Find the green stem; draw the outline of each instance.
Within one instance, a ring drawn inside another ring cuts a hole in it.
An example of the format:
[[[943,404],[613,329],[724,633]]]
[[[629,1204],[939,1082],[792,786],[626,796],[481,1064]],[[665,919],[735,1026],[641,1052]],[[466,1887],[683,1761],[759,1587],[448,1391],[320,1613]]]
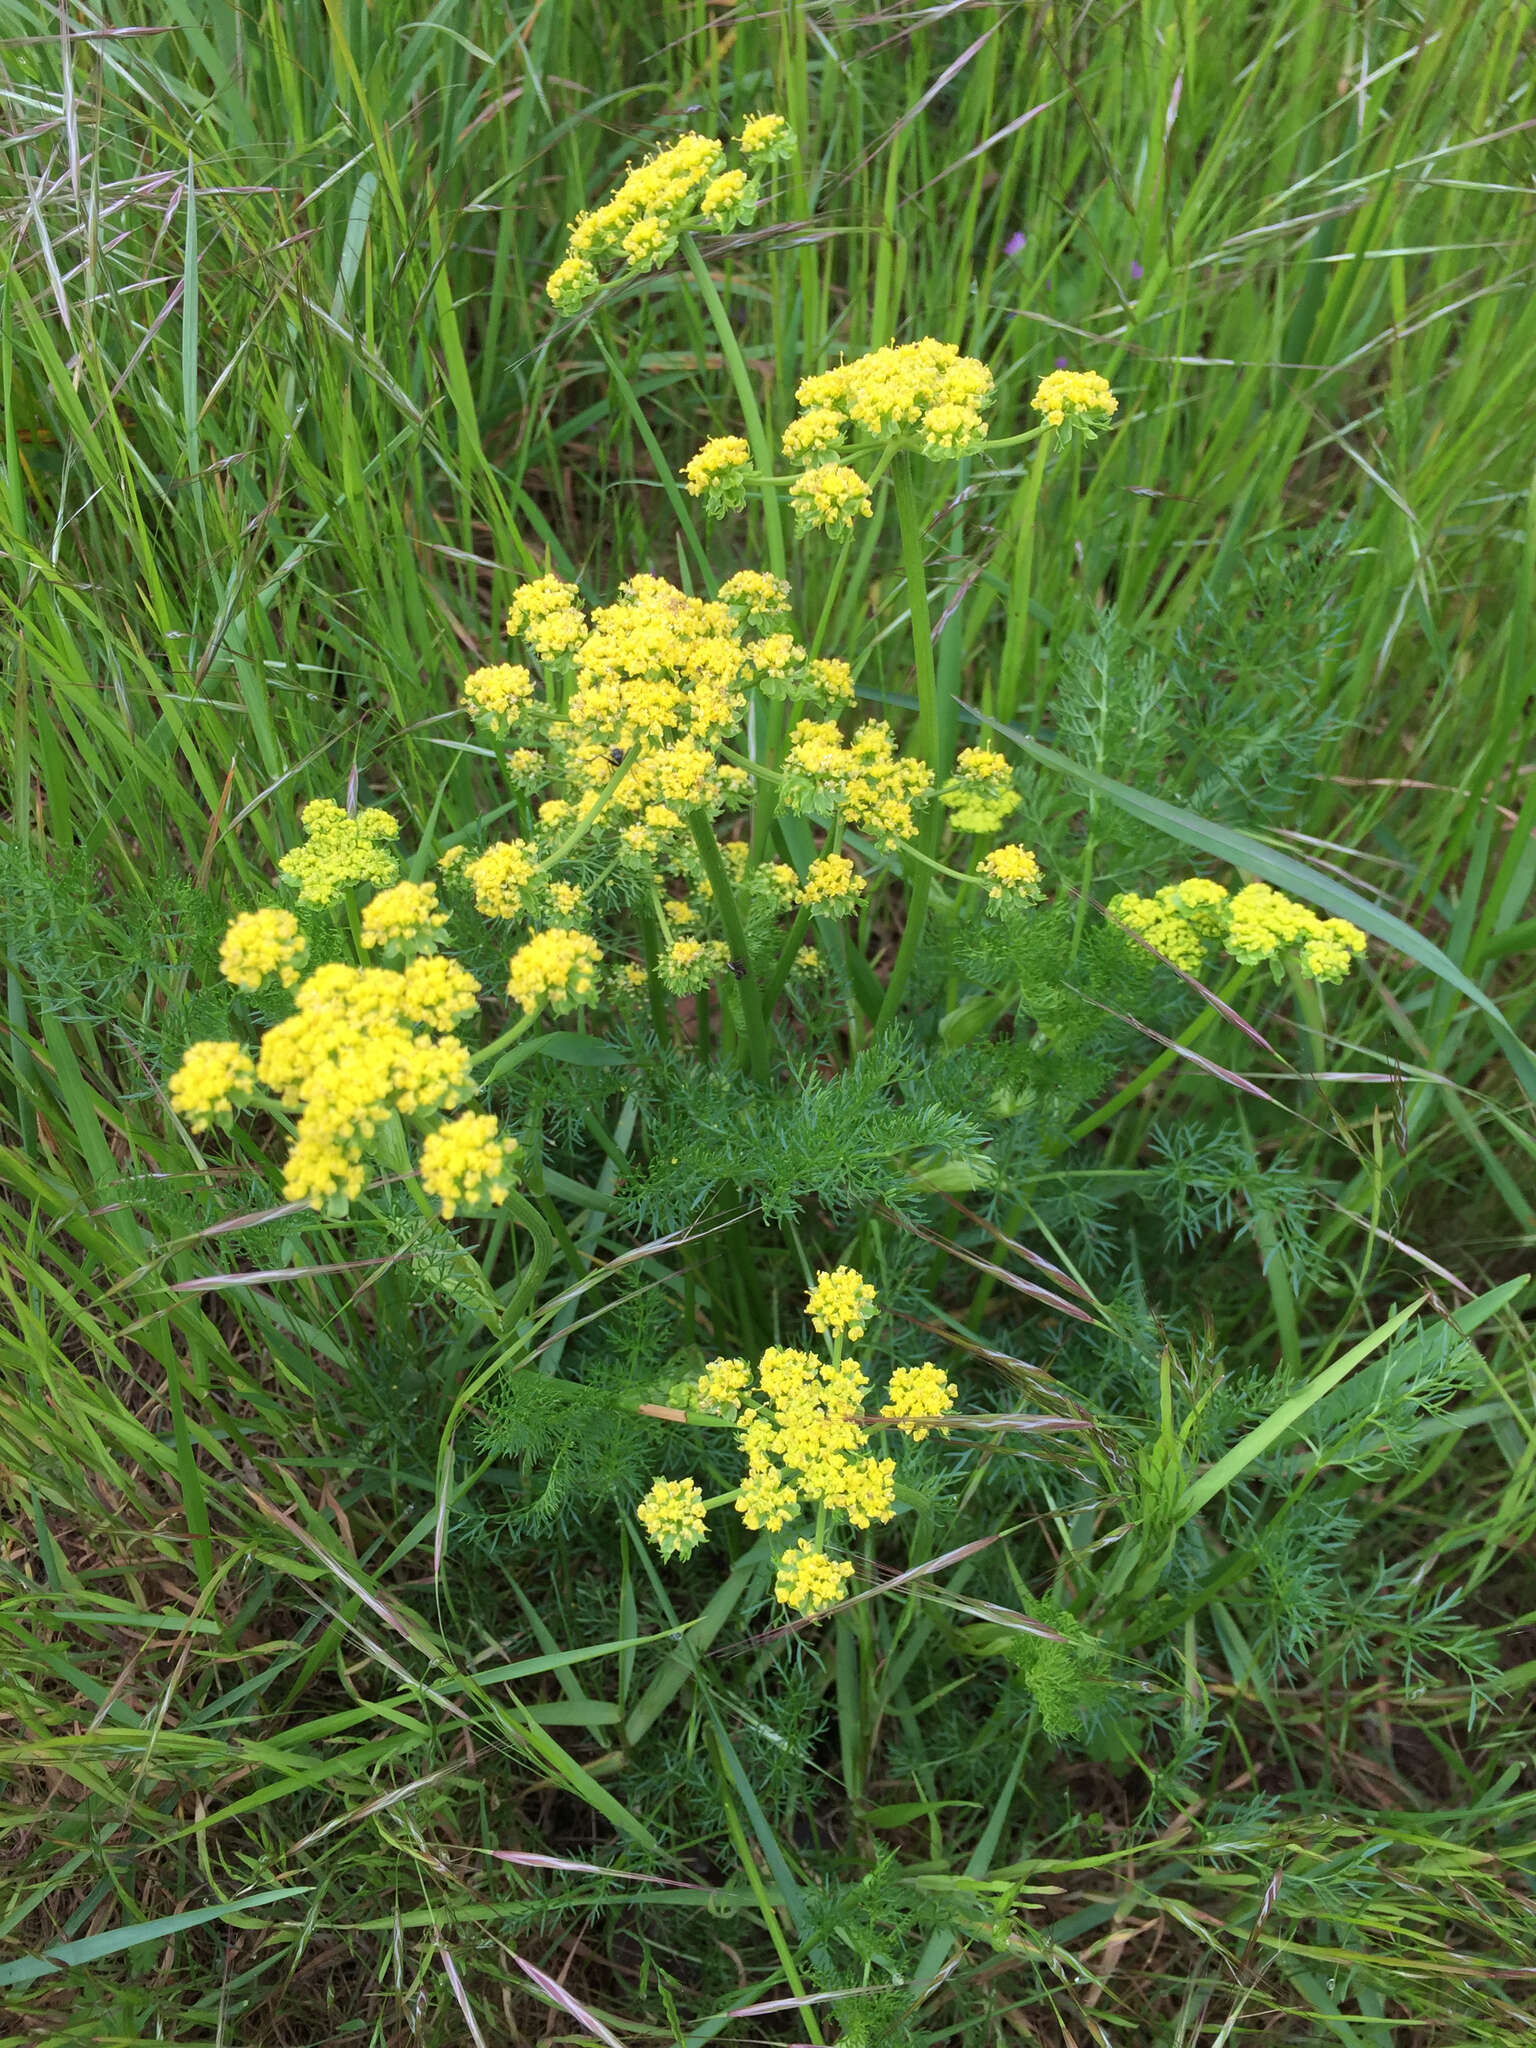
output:
[[[1176,1047],[1166,1048],[1144,1067],[1142,1071],[1107,1102],[1071,1128],[1067,1135],[1069,1143],[1076,1143],[1109,1120],[1130,1103],[1154,1080],[1170,1067],[1179,1056],[1177,1048],[1192,1045],[1222,1013],[1208,1005],[1177,1038]],[[1239,968],[1216,993],[1226,1004],[1247,979],[1251,969]]]
[[[513,1026],[472,1058],[471,1067],[477,1067],[515,1045],[529,1031],[542,1013],[541,1009],[526,1014]]]
[[[937,689],[930,617],[926,588],[922,524],[912,475],[914,457],[908,455],[894,465],[892,479],[900,536],[902,563],[908,606],[919,707],[914,749],[931,767],[936,786],[942,777]]]
[[[914,736],[915,750],[928,764],[933,774],[935,794],[943,779],[938,695],[925,576],[922,529],[912,474],[913,456],[906,456],[893,467],[893,483],[900,535],[919,708]],[[932,866],[943,824],[943,815],[936,802],[931,802],[919,834],[917,848],[920,864],[909,891],[904,929],[875,1025],[876,1035],[888,1027],[896,1015],[921,944],[932,887]]]
[[[1050,442],[1041,439],[1019,505],[1012,566],[1009,579],[1008,614],[1004,645],[997,678],[997,717],[1004,723],[1011,723],[1015,717],[1022,674],[1026,658],[1030,626],[1029,606],[1035,521]]]
[[[754,964],[740,914],[711,824],[702,812],[691,812],[689,821],[733,956],[744,971],[738,984],[750,1066],[755,1080],[766,1085],[771,1073],[770,1049]]]
[[[683,234],[680,244],[713,324],[741,411],[746,437],[752,452],[754,466],[765,479],[772,476],[772,451],[744,357],[723,302],[691,235]],[[765,481],[760,492],[770,565],[772,572],[784,579],[788,568],[780,505],[774,485]]]
[[[638,743],[631,747],[602,791],[596,803],[582,815],[576,824],[539,863],[539,873],[556,869],[569,851],[585,836],[616,794],[639,756],[640,748]]]

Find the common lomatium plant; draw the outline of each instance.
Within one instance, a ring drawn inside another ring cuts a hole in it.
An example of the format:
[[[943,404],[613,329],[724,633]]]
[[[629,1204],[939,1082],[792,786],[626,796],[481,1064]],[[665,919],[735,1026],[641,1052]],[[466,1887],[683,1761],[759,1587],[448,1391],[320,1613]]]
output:
[[[375,1179],[400,1181],[433,1221],[500,1212],[549,1248],[554,1213],[534,1132],[503,1127],[522,1066],[543,1043],[583,1063],[624,1058],[646,1037],[666,1071],[744,1077],[760,1107],[792,1070],[847,1065],[896,1024],[930,940],[951,986],[939,1040],[956,1048],[1015,1014],[1013,1066],[980,1086],[1000,1117],[1077,1088],[1076,1109],[1105,1076],[1077,1053],[1101,1009],[1073,987],[1092,878],[1053,905],[1046,864],[1017,834],[1021,771],[1002,742],[957,746],[939,699],[926,580],[924,493],[955,464],[1035,441],[1034,487],[1053,449],[1107,430],[1118,401],[1099,372],[1060,369],[1039,381],[1028,426],[997,437],[998,392],[987,364],[934,337],[881,347],[803,378],[778,450],[794,470],[779,477],[731,326],[691,235],[741,222],[757,200],[762,170],[794,147],[783,119],[767,113],[745,124],[733,166],[719,143],[689,133],[632,171],[608,200],[573,223],[548,295],[564,311],[580,306],[614,266],[638,271],[682,247],[720,338],[747,432],[713,438],[686,464],[685,487],[721,517],[758,495],[769,559],[733,566],[702,593],[639,570],[604,598],[549,570],[508,592],[509,653],[464,677],[459,705],[499,786],[472,817],[404,858],[388,804],[346,809],[319,795],[302,810],[303,839],[277,862],[281,899],[239,913],[224,934],[220,969],[239,1001],[260,1003],[260,1031],[192,1044],[169,1083],[170,1105],[199,1133],[254,1109],[282,1133],[285,1196],[339,1218]],[[828,1355],[770,1345],[755,1358],[717,1357],[678,1396],[685,1415],[735,1432],[741,1483],[711,1503],[693,1479],[658,1479],[640,1515],[663,1554],[683,1558],[702,1538],[709,1509],[730,1502],[747,1527],[776,1539],[778,1599],[805,1615],[842,1599],[854,1567],[827,1548],[840,1527],[864,1531],[892,1516],[900,1487],[886,1435],[922,1437],[958,1396],[941,1365],[899,1366],[873,1414],[865,1370],[844,1348],[862,1337],[874,1292],[852,1267],[819,1276],[808,1309]],[[1363,933],[1259,884],[1193,876],[1111,899],[1097,935],[1139,967],[1150,953],[1190,979],[1220,950],[1236,968],[1335,982],[1364,948]],[[886,658],[875,644],[829,651],[798,617],[777,513],[785,495],[802,535],[846,538],[885,504],[887,481],[896,516],[918,712],[906,730],[860,712],[855,676]],[[639,1172],[675,1106],[662,1088],[624,1162]],[[1078,1139],[1136,1093],[1136,1081],[1065,1136]]]

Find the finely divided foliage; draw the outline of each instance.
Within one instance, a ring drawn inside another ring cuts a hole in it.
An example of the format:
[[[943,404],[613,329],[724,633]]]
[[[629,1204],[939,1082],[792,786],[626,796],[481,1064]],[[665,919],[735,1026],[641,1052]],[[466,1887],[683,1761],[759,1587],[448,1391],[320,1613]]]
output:
[[[1524,220],[1530,84],[1518,10],[1073,8],[645,10],[333,4],[95,17],[0,3],[4,588],[9,626],[0,1066],[1,2002],[16,2041],[891,2043],[1501,2043],[1521,2037],[1535,1957],[1527,1748],[1533,1442],[1527,1310],[1536,781],[1528,772],[1535,300]]]

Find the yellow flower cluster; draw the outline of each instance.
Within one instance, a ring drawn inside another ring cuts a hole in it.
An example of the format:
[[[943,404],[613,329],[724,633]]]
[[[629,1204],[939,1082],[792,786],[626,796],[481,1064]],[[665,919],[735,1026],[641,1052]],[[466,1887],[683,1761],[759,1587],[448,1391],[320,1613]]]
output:
[[[752,1369],[743,1358],[717,1358],[711,1362],[693,1384],[692,1392],[694,1404],[702,1412],[734,1418],[752,1382]]]
[[[411,1021],[438,1033],[450,1032],[477,1012],[480,985],[473,975],[456,960],[436,954],[411,960],[403,974],[405,1011]]]
[[[436,949],[436,933],[448,923],[448,914],[439,908],[434,884],[402,881],[378,893],[363,909],[360,920],[361,945],[367,950],[381,950],[385,957],[407,957]]]
[[[533,682],[528,670],[520,665],[503,663],[475,669],[463,682],[461,695],[476,724],[496,738],[504,738],[511,733],[533,694]]]
[[[909,344],[887,346],[801,381],[795,394],[802,413],[784,432],[782,450],[791,460],[809,460],[837,446],[849,425],[868,440],[898,440],[915,445],[931,459],[952,459],[972,451],[986,439],[985,411],[994,395],[992,374],[980,360],[962,355],[956,345],[927,337]]]
[[[1225,945],[1232,957],[1245,965],[1273,959],[1287,951],[1298,952],[1304,969],[1320,981],[1337,982],[1345,978],[1355,957],[1365,951],[1366,935],[1358,926],[1339,918],[1321,919],[1309,907],[1288,898],[1264,883],[1251,883],[1231,898]]]
[[[364,883],[383,888],[398,876],[398,862],[387,847],[399,836],[396,820],[382,809],[364,809],[352,817],[333,802],[320,798],[308,804],[300,816],[306,843],[286,853],[278,862],[279,871],[299,888],[299,901],[322,907],[330,905],[348,888]]]
[[[693,1479],[669,1480],[657,1478],[638,1507],[637,1516],[647,1536],[664,1557],[678,1556],[686,1559],[703,1540],[706,1533],[704,1496]]]
[[[296,983],[308,948],[293,913],[280,907],[268,907],[237,915],[228,926],[221,943],[220,964],[223,977],[235,987],[254,992],[268,976],[276,973],[284,989]]]
[[[758,626],[772,624],[788,616],[790,610],[791,594],[789,586],[784,580],[767,572],[748,569],[736,572],[722,583],[719,590],[719,599],[739,612],[747,625]]]
[[[546,739],[541,772],[559,782],[562,792],[538,805],[538,849],[481,856],[465,868],[485,914],[524,915],[559,903],[538,893],[536,870],[550,858],[546,836],[563,833],[602,804],[601,832],[612,835],[614,852],[628,868],[696,873],[699,865],[688,814],[701,811],[711,817],[751,790],[748,770],[719,758],[719,748],[744,718],[750,689],[787,697],[852,694],[847,664],[824,658],[808,664],[801,644],[780,626],[790,599],[781,579],[747,570],[727,581],[715,601],[693,597],[657,575],[636,575],[621,585],[614,602],[585,614],[572,587],[548,576],[516,592],[509,610],[509,627],[525,636],[546,668],[557,668],[568,686],[563,709],[536,702],[526,716]]]
[[[750,160],[759,163],[770,163],[784,160],[792,154],[796,145],[794,134],[784,117],[778,113],[768,112],[748,118],[738,141],[741,153]]]
[[[571,929],[553,928],[535,934],[510,960],[507,994],[528,1014],[547,1006],[558,1015],[593,1000],[602,953],[590,935]]]
[[[751,652],[753,680],[765,696],[782,698],[796,694],[805,673],[806,651],[788,631],[766,635],[754,643]]]
[[[456,1105],[472,1092],[469,1051],[455,1036],[429,1028],[473,1003],[479,985],[458,963],[427,959],[411,961],[403,971],[331,964],[320,967],[297,989],[295,1012],[264,1034],[256,1064],[260,1080],[290,1107],[301,1111],[285,1177],[286,1198],[321,1208],[341,1194],[351,1198],[362,1190],[364,1147],[393,1113],[419,1118]]]
[[[833,657],[817,657],[809,663],[809,691],[824,707],[836,711],[853,705],[855,697],[851,666],[845,660]]]
[[[857,472],[843,464],[831,463],[806,470],[791,483],[789,495],[798,533],[816,531],[844,539],[852,534],[857,519],[872,516],[871,488]]]
[[[915,836],[917,829],[912,806],[929,797],[933,776],[924,762],[896,757],[894,735],[883,721],[866,722],[846,745],[835,723],[804,722],[796,728],[786,755],[783,797],[789,808],[804,812],[841,814],[850,825],[867,831],[887,849]]]
[[[489,918],[514,919],[525,912],[538,868],[536,852],[521,841],[514,840],[493,844],[463,869],[472,887],[476,911]]]
[[[746,481],[752,470],[751,448],[743,437],[726,435],[709,439],[686,464],[684,470],[686,489],[691,496],[705,498],[707,514],[712,518],[743,509],[746,501]]]
[[[729,963],[729,950],[722,940],[702,941],[690,936],[674,940],[663,953],[658,964],[659,977],[670,993],[679,996],[697,994]]]
[[[600,266],[620,261],[631,273],[653,266],[669,258],[682,234],[699,222],[721,231],[750,219],[760,194],[759,170],[791,153],[795,139],[781,115],[756,115],[744,128],[738,147],[750,168],[725,168],[725,151],[716,139],[690,131],[631,170],[607,200],[591,211],[582,213],[568,229],[565,254],[546,283],[546,295],[561,312],[575,311],[600,288]]]
[[[968,748],[961,751],[956,759],[956,773],[938,793],[956,829],[977,834],[997,831],[1021,802],[1013,786],[1011,765],[999,754],[987,748]]]
[[[898,1427],[915,1441],[924,1441],[931,1431],[924,1424],[934,1421],[952,1409],[959,1396],[958,1388],[939,1367],[927,1362],[920,1366],[897,1368],[890,1376],[888,1400],[879,1411],[882,1416],[897,1420]]]
[[[586,638],[587,624],[576,586],[549,574],[520,587],[509,605],[506,627],[509,637],[524,639],[541,661],[555,663],[567,660]]]
[[[675,738],[690,738],[696,746],[682,758],[687,770],[676,790],[656,789],[627,797],[632,808],[660,796],[692,802],[705,752],[739,722],[751,673],[750,646],[729,606],[688,596],[663,578],[641,574],[622,584],[617,603],[593,610],[590,632],[573,657],[576,687],[568,707],[566,731],[555,736],[579,748],[654,747]],[[635,791],[645,787],[642,773]]]
[[[827,855],[814,860],[808,867],[804,884],[797,893],[798,903],[819,915],[840,918],[850,914],[867,888],[864,878],[857,873],[850,859],[840,855]]]
[[[775,1597],[782,1604],[808,1615],[824,1610],[842,1599],[854,1572],[850,1561],[834,1561],[804,1537],[778,1561],[775,1583]]]
[[[841,1337],[860,1338],[876,1305],[874,1290],[855,1269],[843,1267],[818,1273],[806,1306],[817,1331],[834,1338],[831,1359],[773,1345],[764,1351],[754,1371],[743,1358],[717,1358],[668,1397],[698,1412],[731,1424],[747,1467],[733,1501],[747,1528],[777,1535],[806,1508],[817,1509],[817,1541],[800,1537],[779,1558],[775,1590],[778,1601],[808,1615],[840,1599],[852,1575],[851,1564],[833,1564],[819,1545],[828,1515],[840,1515],[858,1530],[891,1520],[895,1510],[895,1461],[869,1452],[870,1418],[863,1413],[869,1382],[858,1360],[841,1356]],[[895,1370],[881,1415],[918,1442],[952,1409],[959,1391],[932,1363]],[[640,1509],[641,1520],[663,1555],[686,1554],[704,1534],[704,1502],[695,1482],[657,1480]]]
[[[1041,379],[1030,402],[1032,409],[1041,415],[1043,423],[1056,428],[1072,427],[1090,436],[1108,423],[1118,408],[1118,402],[1105,379],[1097,372],[1056,370]]]
[[[194,1133],[205,1131],[213,1120],[229,1115],[248,1101],[256,1085],[256,1072],[250,1057],[238,1043],[226,1041],[200,1041],[189,1046],[177,1071],[170,1078],[169,1093],[172,1106],[189,1124]]]
[[[1196,877],[1186,882],[1162,887],[1150,898],[1129,892],[1112,897],[1107,907],[1110,916],[1133,931],[1182,972],[1196,975],[1203,965],[1210,942],[1220,936],[1230,896],[1222,886]]]
[[[858,1342],[864,1333],[869,1315],[873,1313],[876,1300],[875,1290],[856,1269],[847,1266],[820,1273],[808,1296],[807,1313],[817,1334]]]
[[[894,1512],[894,1460],[869,1455],[861,1414],[869,1383],[857,1359],[822,1360],[797,1350],[769,1347],[760,1358],[757,1376],[764,1407],[745,1406],[738,1417],[738,1440],[747,1460],[748,1489],[736,1505],[751,1528],[758,1504],[752,1488],[772,1486],[776,1515],[788,1521],[798,1500],[841,1513],[858,1529],[889,1520]],[[761,1525],[773,1529],[774,1521],[765,1518]]]
[[[755,195],[751,192],[748,174],[739,167],[722,173],[707,186],[700,204],[700,215],[705,224],[721,232],[727,231],[743,218],[749,218]]]
[[[1278,974],[1280,961],[1288,955],[1319,981],[1340,982],[1366,945],[1366,934],[1346,919],[1322,919],[1314,911],[1262,883],[1252,883],[1233,894],[1215,881],[1197,877],[1160,888],[1152,898],[1125,893],[1110,900],[1109,914],[1135,932],[1184,973],[1198,974],[1212,944],[1220,944],[1230,957],[1246,966],[1269,960]]]
[[[1006,845],[994,849],[979,863],[980,871],[989,878],[988,898],[993,901],[1030,905],[1038,903],[1043,895],[1041,866],[1035,854],[1022,846]]]
[[[451,1220],[461,1207],[500,1206],[505,1202],[512,1160],[519,1147],[514,1139],[501,1139],[496,1118],[491,1114],[471,1112],[444,1122],[423,1140],[420,1157],[420,1176],[424,1189],[439,1202],[444,1219]]]

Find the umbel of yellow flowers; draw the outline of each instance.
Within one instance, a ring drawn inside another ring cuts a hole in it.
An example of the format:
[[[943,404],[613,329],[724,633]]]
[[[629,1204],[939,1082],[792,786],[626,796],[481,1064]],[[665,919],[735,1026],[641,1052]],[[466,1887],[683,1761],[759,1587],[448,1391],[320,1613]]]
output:
[[[612,265],[634,274],[657,266],[672,257],[682,234],[699,227],[724,233],[750,220],[761,197],[762,171],[793,153],[796,141],[785,119],[774,112],[749,118],[733,145],[742,162],[729,166],[726,150],[716,138],[689,131],[633,168],[607,199],[568,226],[564,254],[546,283],[546,294],[560,312],[574,312],[601,288],[603,270]]]
[[[889,1427],[920,1441],[954,1408],[959,1389],[931,1362],[891,1373],[886,1401],[873,1417],[864,1411],[870,1382],[858,1360],[844,1355],[844,1343],[860,1341],[877,1306],[875,1290],[854,1267],[820,1272],[807,1300],[807,1315],[828,1347],[828,1356],[770,1345],[754,1368],[739,1358],[718,1358],[674,1394],[696,1412],[729,1422],[745,1467],[739,1487],[711,1502],[693,1479],[656,1479],[637,1511],[642,1527],[663,1556],[685,1558],[704,1540],[707,1508],[731,1501],[747,1527],[777,1535],[807,1511],[815,1514],[815,1537],[800,1534],[778,1554],[775,1598],[805,1615],[840,1601],[854,1573],[851,1561],[830,1558],[824,1547],[828,1524],[840,1518],[859,1531],[890,1520],[895,1512],[895,1460],[871,1450],[871,1437]]]
[[[845,539],[874,509],[870,484],[848,458],[894,442],[933,461],[952,461],[981,447],[987,436],[985,413],[995,396],[991,371],[980,360],[962,355],[957,345],[927,337],[911,343],[886,346],[802,380],[796,394],[800,410],[781,435],[781,452],[800,469],[788,488],[797,530]],[[740,436],[726,435],[709,439],[684,468],[689,494],[703,498],[710,518],[743,509],[752,472],[750,448]]]
[[[1320,981],[1341,982],[1366,944],[1366,933],[1345,919],[1321,919],[1316,912],[1262,883],[1251,883],[1234,893],[1212,880],[1196,877],[1160,888],[1151,898],[1127,892],[1110,899],[1109,915],[1140,936],[1180,970],[1197,975],[1214,945],[1242,966],[1268,962],[1278,978],[1287,958]]]

